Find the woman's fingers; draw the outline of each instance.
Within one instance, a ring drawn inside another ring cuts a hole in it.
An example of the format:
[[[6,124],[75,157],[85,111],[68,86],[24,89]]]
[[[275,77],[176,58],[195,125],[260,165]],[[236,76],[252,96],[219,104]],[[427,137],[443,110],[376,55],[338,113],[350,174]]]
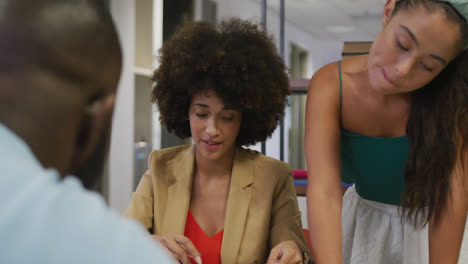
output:
[[[302,254],[296,243],[293,241],[285,241],[280,243],[272,249],[270,255],[268,259],[267,264],[293,264],[302,263]]]
[[[155,235],[151,235],[154,240],[158,242],[158,245],[164,249],[167,252],[175,259],[178,260],[178,259],[177,255],[176,255],[170,250],[169,249],[166,244],[165,244],[163,240],[163,236]]]
[[[177,259],[183,264],[191,264],[188,258],[188,256],[183,248],[177,243],[173,237],[171,237],[166,239],[165,238],[164,242],[168,249],[177,256]]]
[[[295,261],[294,260],[295,254],[294,250],[293,250],[289,248],[283,248],[282,253],[278,262],[278,264],[293,264],[300,263],[300,259],[299,262]]]
[[[272,249],[270,253],[269,257],[267,261],[267,264],[273,264],[277,263],[276,261],[281,258],[281,254],[282,249],[281,245],[278,245]]]
[[[189,258],[192,258],[197,264],[202,264],[202,262],[200,254],[193,244],[190,239],[182,235],[173,233],[169,233],[161,236],[159,235],[153,235],[151,236],[167,249],[172,256],[181,263],[186,264],[190,264]]]
[[[194,259],[198,264],[202,264],[202,263],[199,251],[196,248],[193,244],[191,240],[184,236],[180,235],[175,235],[175,240],[185,251],[187,255],[188,256]]]
[[[162,235],[163,236],[157,235],[152,235],[152,237],[156,240],[163,246],[164,246],[171,255],[182,264],[191,264],[188,258],[189,257],[184,248],[176,241],[176,237],[180,235],[178,235],[173,233],[168,233],[170,234]]]

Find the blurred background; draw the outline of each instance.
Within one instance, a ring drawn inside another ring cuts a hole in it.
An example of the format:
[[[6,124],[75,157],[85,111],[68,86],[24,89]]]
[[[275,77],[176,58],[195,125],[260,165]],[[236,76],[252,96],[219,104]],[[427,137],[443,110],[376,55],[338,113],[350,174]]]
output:
[[[236,16],[261,23],[266,20],[266,31],[273,36],[288,68],[290,83],[293,93],[290,97],[284,120],[270,139],[263,143],[249,147],[272,157],[288,162],[293,169],[306,170],[303,147],[305,106],[308,81],[316,70],[328,63],[345,57],[368,53],[371,42],[381,30],[381,14],[385,0],[214,0],[108,0],[109,5],[119,32],[124,54],[124,64],[118,92],[111,139],[111,150],[106,167],[103,184],[99,190],[111,206],[120,212],[124,211],[136,186],[147,167],[147,158],[151,150],[165,148],[191,142],[190,139],[183,141],[171,134],[159,124],[159,116],[150,103],[151,81],[153,70],[158,67],[156,57],[158,50],[181,24],[192,21],[204,21],[215,23],[223,18]],[[305,226],[305,185],[297,181],[298,198]]]

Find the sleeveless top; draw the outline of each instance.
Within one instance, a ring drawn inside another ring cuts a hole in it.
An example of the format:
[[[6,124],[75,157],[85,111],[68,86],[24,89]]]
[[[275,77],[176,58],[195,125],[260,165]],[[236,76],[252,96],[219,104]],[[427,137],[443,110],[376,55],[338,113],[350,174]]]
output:
[[[346,130],[341,126],[341,162],[342,180],[346,183],[354,183],[357,193],[364,199],[387,204],[398,205],[405,188],[404,177],[404,169],[408,157],[409,147],[408,138],[405,136],[393,138],[374,137],[357,134]],[[340,113],[342,102],[342,82],[340,61],[338,61],[338,65],[340,84]]]
[[[223,234],[223,229],[212,237],[208,237],[198,224],[189,209],[187,216],[186,224],[184,234],[185,237],[189,238],[195,247],[201,254],[201,258],[203,263],[221,264],[221,249]],[[197,264],[192,258],[190,260],[192,264]]]

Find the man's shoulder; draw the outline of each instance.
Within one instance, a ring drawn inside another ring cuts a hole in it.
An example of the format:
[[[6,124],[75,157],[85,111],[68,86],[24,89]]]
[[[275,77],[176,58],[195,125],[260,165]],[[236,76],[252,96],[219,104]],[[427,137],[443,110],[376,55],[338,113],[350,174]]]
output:
[[[0,263],[27,263],[27,257],[16,254],[14,252],[28,252],[29,256],[44,260],[42,263],[137,263],[170,263],[162,249],[158,247],[142,227],[135,222],[123,219],[119,214],[108,207],[103,199],[96,193],[90,192],[84,189],[75,177],[67,177],[63,181],[43,183],[39,184],[38,189],[34,191],[33,186],[28,186],[29,190],[18,190],[16,195],[3,205],[3,209],[8,209],[9,213],[7,217],[0,217],[0,237],[13,242],[8,245],[6,252],[0,252]]]

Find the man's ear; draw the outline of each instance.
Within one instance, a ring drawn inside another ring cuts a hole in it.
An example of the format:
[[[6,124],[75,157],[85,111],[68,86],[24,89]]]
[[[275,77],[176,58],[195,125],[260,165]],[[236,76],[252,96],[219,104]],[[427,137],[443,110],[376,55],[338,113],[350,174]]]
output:
[[[88,106],[85,110],[86,112],[77,138],[77,142],[75,148],[73,163],[74,168],[80,167],[90,156],[95,150],[96,146],[98,146],[100,142],[98,141],[102,140],[103,130],[108,128],[111,121],[115,102],[115,94],[112,93]]]
[[[387,0],[383,10],[382,17],[382,27],[386,27],[385,26],[390,20],[393,14],[397,0]]]

